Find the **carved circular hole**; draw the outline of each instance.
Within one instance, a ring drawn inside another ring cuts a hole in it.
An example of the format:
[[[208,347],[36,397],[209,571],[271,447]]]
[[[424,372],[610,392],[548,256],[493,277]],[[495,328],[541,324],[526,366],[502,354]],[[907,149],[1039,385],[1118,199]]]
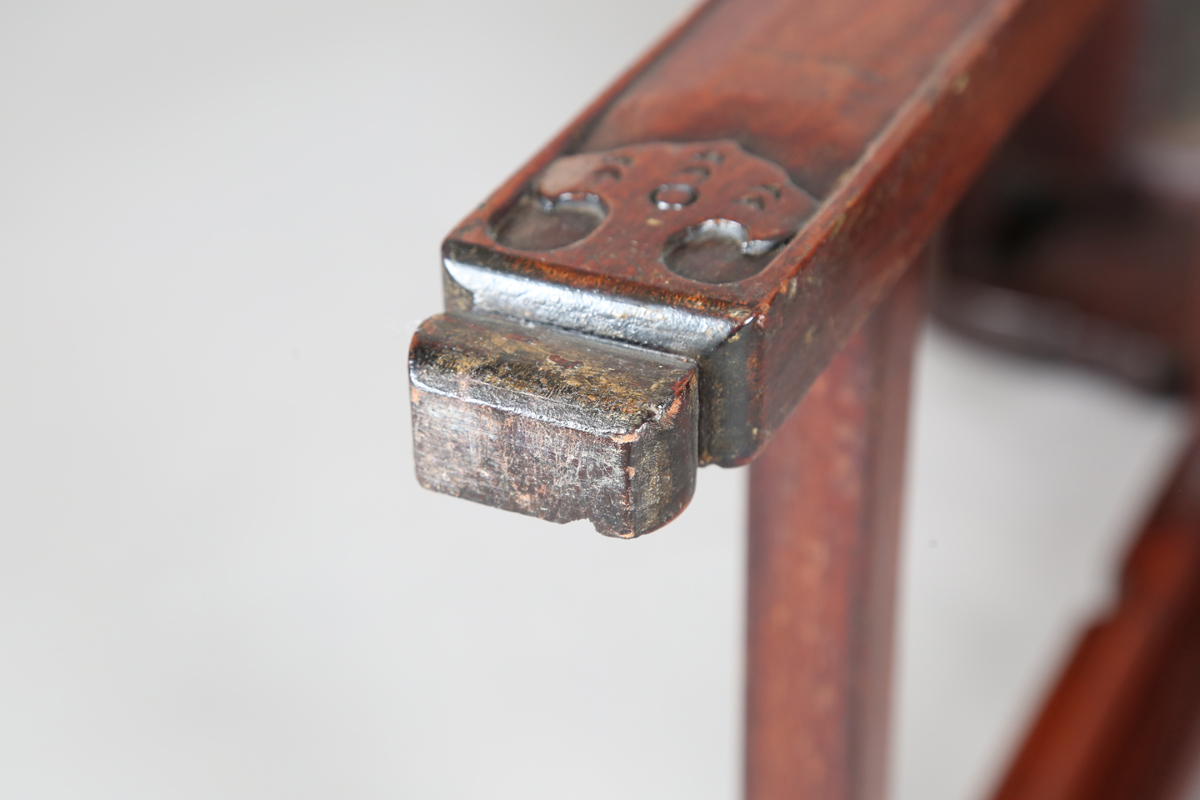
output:
[[[720,284],[742,280],[757,274],[765,268],[783,243],[749,239],[747,229],[738,222],[724,219],[711,219],[687,228],[669,237],[662,253],[662,260],[673,273],[695,281],[713,284]]]
[[[598,180],[604,179],[613,180],[620,180],[622,177],[622,171],[617,167],[609,165],[610,166],[603,166],[597,169],[592,173],[593,179]]]
[[[679,210],[689,205],[697,199],[698,194],[695,188],[689,184],[681,183],[667,183],[661,185],[652,192],[650,198],[657,208],[661,210]]]
[[[748,205],[760,211],[765,209],[765,200],[761,195],[755,194],[747,194],[737,200],[737,202],[746,205]]]
[[[525,196],[499,217],[492,225],[492,237],[501,245],[517,250],[536,251],[552,250],[568,246],[583,239],[593,232],[607,216],[607,208],[595,194],[565,193],[553,199],[542,196]]]

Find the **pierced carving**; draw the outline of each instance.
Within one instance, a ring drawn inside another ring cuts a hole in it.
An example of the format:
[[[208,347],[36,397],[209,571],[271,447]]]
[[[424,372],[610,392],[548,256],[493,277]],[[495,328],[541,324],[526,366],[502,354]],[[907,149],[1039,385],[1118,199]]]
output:
[[[667,267],[676,274],[704,283],[728,283],[744,279],[760,272],[784,243],[750,238],[746,227],[735,221],[724,219],[710,219],[669,236],[662,258]]]
[[[651,194],[650,199],[659,210],[680,210],[694,202],[698,196],[698,190],[689,183],[665,183],[656,188]]]
[[[760,273],[817,207],[814,199],[792,183],[781,167],[748,153],[732,140],[686,144],[658,143],[628,146],[610,152],[584,153],[557,158],[536,178],[525,194],[502,208],[463,238],[521,253],[540,254],[555,264],[616,277],[631,277],[671,286],[678,278],[710,284],[733,283]]]
[[[584,239],[596,229],[607,215],[607,208],[596,194],[583,192],[563,192],[552,198],[540,194],[522,197],[495,227],[494,237],[501,245],[518,250],[547,251],[564,247]],[[598,172],[598,177],[613,177],[603,170]]]

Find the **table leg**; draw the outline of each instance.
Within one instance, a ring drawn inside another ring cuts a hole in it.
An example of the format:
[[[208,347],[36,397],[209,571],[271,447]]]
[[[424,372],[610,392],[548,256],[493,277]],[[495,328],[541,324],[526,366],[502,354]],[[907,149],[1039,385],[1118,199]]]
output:
[[[884,797],[896,569],[912,353],[923,310],[927,255],[923,255],[809,390],[804,400],[751,467],[748,620],[746,795],[749,800],[880,800]]]

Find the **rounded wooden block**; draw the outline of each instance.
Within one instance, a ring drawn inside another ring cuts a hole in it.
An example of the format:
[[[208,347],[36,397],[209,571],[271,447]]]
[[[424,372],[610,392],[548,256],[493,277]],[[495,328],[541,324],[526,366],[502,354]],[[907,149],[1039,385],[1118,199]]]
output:
[[[603,534],[629,539],[661,527],[681,512],[693,494],[697,461],[698,414],[696,364],[692,359],[580,335],[545,326],[471,314],[445,314],[426,319],[413,337],[409,362],[417,478],[426,488],[560,523],[586,518]]]

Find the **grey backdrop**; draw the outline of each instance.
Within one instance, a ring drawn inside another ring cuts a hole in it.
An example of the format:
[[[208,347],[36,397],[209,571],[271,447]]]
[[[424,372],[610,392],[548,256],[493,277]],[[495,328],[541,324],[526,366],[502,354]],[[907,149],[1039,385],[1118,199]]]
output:
[[[702,470],[697,499],[681,520],[637,543],[601,539],[585,525],[554,526],[422,492],[412,477],[404,364],[408,337],[419,319],[439,309],[438,243],[453,223],[554,132],[685,8],[683,0],[410,2],[223,0],[187,2],[7,2],[0,14],[0,797],[23,800],[251,799],[734,800],[739,782],[743,471]],[[981,352],[936,332],[925,336],[920,355],[906,533],[894,793],[905,800],[981,797],[1063,650],[1063,639],[1110,591],[1111,562],[1185,435],[1180,410],[1089,377]]]

